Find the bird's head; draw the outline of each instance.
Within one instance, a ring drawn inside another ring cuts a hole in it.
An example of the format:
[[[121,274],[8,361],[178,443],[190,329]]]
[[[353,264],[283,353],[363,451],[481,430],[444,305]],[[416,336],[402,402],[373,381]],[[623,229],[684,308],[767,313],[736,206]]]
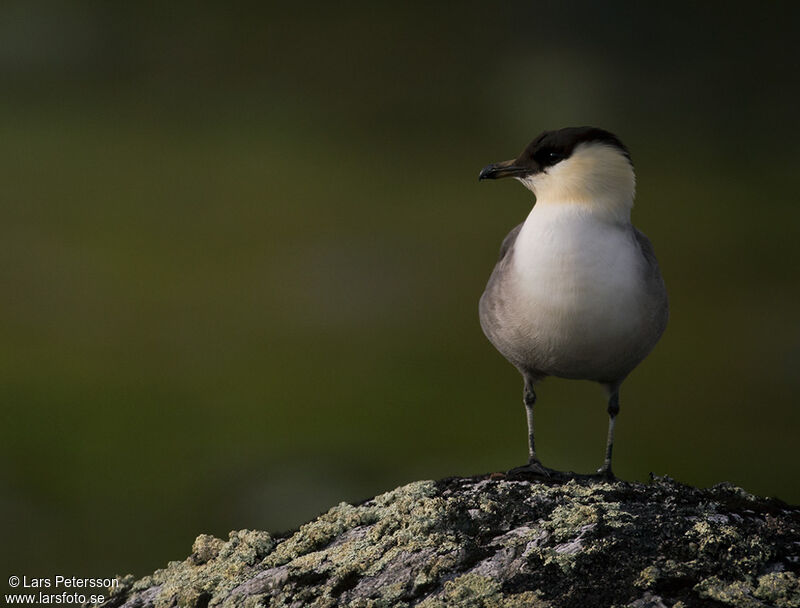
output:
[[[601,129],[590,127],[571,127],[553,131],[546,131],[533,140],[516,159],[492,164],[481,170],[479,180],[515,177],[536,195],[537,204],[556,204],[575,205],[597,211],[604,211],[616,216],[629,215],[635,193],[635,178],[629,152],[619,139],[611,133]]]

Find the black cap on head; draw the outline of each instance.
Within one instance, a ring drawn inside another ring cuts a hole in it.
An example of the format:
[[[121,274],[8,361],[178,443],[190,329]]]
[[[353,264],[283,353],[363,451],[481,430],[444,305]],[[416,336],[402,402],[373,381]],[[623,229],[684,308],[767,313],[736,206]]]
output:
[[[598,142],[617,148],[630,161],[630,153],[617,136],[605,130],[593,127],[585,126],[583,127],[568,127],[553,131],[545,131],[533,140],[516,159],[487,166],[480,172],[479,179],[494,179],[511,176],[521,177],[542,171],[571,156],[576,147],[581,143]]]
[[[594,127],[585,126],[583,127],[568,127],[553,131],[546,131],[541,134],[526,147],[517,159],[519,161],[537,160],[541,163],[547,163],[552,164],[550,154],[555,153],[559,160],[570,156],[576,147],[582,143],[597,142],[618,148],[630,161],[630,153],[617,136],[605,130]]]

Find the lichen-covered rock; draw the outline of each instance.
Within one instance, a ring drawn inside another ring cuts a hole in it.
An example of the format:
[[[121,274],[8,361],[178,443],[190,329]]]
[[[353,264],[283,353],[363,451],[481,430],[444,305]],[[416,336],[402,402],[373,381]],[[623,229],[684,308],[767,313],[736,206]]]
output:
[[[450,606],[498,608],[577,607],[625,607],[642,608],[719,606],[800,608],[800,508],[756,497],[725,483],[704,491],[659,478],[649,484],[579,480],[556,484],[483,477],[411,483],[358,505],[340,504],[283,539],[252,531],[231,532],[228,542],[205,535],[196,539],[191,556],[138,581],[126,577],[105,606],[126,608],[169,607],[377,608],[400,607],[438,608]]]

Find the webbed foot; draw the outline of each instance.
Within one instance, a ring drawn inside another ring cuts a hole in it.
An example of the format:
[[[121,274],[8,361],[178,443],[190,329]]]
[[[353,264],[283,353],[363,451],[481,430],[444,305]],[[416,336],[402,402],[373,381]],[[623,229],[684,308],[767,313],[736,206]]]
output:
[[[610,466],[604,466],[597,470],[597,473],[591,477],[598,478],[607,481],[618,481],[612,470]]]
[[[572,478],[574,474],[560,471],[546,467],[537,460],[531,460],[528,464],[511,469],[506,474],[506,478],[512,480],[545,481],[557,482],[566,481]]]

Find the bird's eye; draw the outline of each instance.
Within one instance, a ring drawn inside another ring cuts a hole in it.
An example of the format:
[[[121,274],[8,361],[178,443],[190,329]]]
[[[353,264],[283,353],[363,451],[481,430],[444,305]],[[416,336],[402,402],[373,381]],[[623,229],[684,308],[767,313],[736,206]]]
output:
[[[533,160],[543,167],[551,167],[567,157],[567,155],[555,149],[541,148],[532,153]]]

